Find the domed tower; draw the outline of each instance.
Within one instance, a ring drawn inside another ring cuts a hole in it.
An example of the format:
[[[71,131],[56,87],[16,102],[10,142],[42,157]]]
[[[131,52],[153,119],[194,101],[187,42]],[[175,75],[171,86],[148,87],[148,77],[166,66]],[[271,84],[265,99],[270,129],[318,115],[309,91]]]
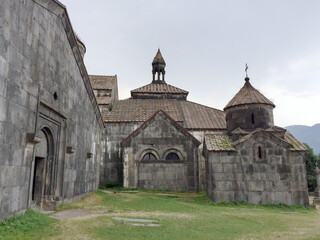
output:
[[[248,76],[246,76],[244,86],[240,90],[225,107],[224,110],[226,114],[226,118],[227,128],[228,134],[231,134],[235,129],[239,128],[245,131],[249,132],[255,129],[260,128],[266,129],[270,127],[274,126],[273,112],[274,104],[256,89],[250,84],[250,80]]]
[[[160,51],[160,49],[158,49],[157,53],[152,63],[152,69],[153,79],[152,83],[159,83],[157,84],[165,83],[165,70],[166,64],[164,60]],[[162,78],[161,80],[161,76],[162,74]],[[155,78],[157,77],[157,79]],[[156,75],[157,73],[157,76]]]

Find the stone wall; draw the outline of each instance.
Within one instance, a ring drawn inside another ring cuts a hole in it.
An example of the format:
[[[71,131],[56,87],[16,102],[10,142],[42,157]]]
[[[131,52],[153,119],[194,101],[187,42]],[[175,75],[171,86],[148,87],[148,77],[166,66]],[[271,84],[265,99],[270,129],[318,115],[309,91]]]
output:
[[[0,154],[0,219],[23,211],[32,205],[33,183],[35,164],[35,148],[40,140],[44,129],[50,132],[52,141],[52,152],[46,161],[51,170],[45,173],[45,177],[51,183],[50,194],[46,195],[47,189],[42,189],[44,201],[52,203],[71,200],[98,188],[99,176],[99,167],[101,159],[101,152],[100,141],[103,124],[78,47],[68,18],[64,8],[58,2],[46,0],[38,1],[28,0],[22,1],[2,0],[0,6]]]
[[[303,153],[297,153],[290,151],[290,146],[276,138],[265,135],[258,135],[254,136],[239,146],[237,146],[237,151],[233,152],[208,152],[205,148],[207,179],[207,192],[209,197],[216,202],[223,202],[244,201],[256,204],[279,203],[290,204],[299,204],[308,205],[308,197],[305,166],[303,160]],[[259,145],[262,149],[262,156],[259,158],[257,149]]]
[[[188,189],[187,180],[187,164],[184,162],[174,162],[168,163],[168,161],[157,161],[159,162],[141,163],[139,165],[138,174],[138,183],[137,187],[144,189],[167,190],[180,191]]]
[[[225,110],[227,126],[227,130],[229,134],[234,130],[239,127],[243,130],[247,131],[251,131],[255,129],[260,128],[266,129],[270,127],[274,126],[273,111],[273,106],[269,105],[259,104],[251,104],[249,105],[244,105],[232,107]]]
[[[198,159],[199,177],[199,191],[205,191],[207,188],[206,169],[206,164],[205,159],[203,155],[203,143],[205,134],[209,134],[215,131],[205,130],[191,130],[189,131],[201,144],[198,148]]]
[[[190,135],[184,129],[171,119],[163,112],[159,112],[146,122],[139,129],[123,142],[124,176],[124,187],[154,189],[199,191],[198,174],[198,147],[200,143]],[[173,153],[177,155],[179,159],[167,159],[168,153]],[[145,159],[144,156],[151,153],[155,159]]]
[[[122,187],[123,179],[123,163],[121,149],[121,141],[124,139],[142,124],[138,122],[136,123],[132,122],[130,123],[124,122],[119,123],[106,123],[105,131],[103,135],[103,160],[101,164],[100,185],[105,185],[108,183],[119,183]]]

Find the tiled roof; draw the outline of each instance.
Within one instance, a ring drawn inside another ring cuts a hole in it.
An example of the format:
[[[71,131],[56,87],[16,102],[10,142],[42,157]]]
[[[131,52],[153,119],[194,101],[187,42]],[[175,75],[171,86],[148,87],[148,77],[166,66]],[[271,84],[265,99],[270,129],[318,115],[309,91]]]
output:
[[[135,89],[131,91],[131,95],[135,93],[154,93],[161,94],[165,93],[178,94],[188,94],[188,92],[179,88],[173,86],[168,84],[156,84],[152,83],[136,89]]]
[[[174,99],[128,99],[124,100],[116,101],[111,111],[103,114],[104,122],[141,122],[145,121],[157,111],[162,110],[166,112],[170,117],[179,122],[183,122],[182,125],[187,129],[215,129],[213,130],[222,129],[226,129],[225,115],[223,111],[212,108],[191,102],[185,101],[181,101]]]
[[[208,151],[236,151],[236,150],[233,146],[232,141],[227,134],[221,133],[213,133],[215,134],[211,134],[205,135],[205,140],[206,146]]]
[[[98,89],[102,89],[106,90],[108,89],[112,90],[116,80],[117,80],[117,75],[113,76],[109,76],[93,75],[89,75],[90,81],[93,89],[97,90]]]
[[[164,59],[160,51],[160,49],[158,49],[158,50],[155,57],[154,58],[153,63],[164,63],[165,65],[165,63]]]
[[[97,97],[96,100],[97,98],[97,103],[100,105],[109,105],[111,102],[111,97]]]
[[[183,117],[179,108],[178,100],[172,99],[128,99],[116,101],[112,109],[112,111],[108,112],[103,115],[105,122],[143,122],[150,118],[154,113],[160,110],[164,111],[171,117],[176,121],[181,122],[183,121]]]
[[[255,104],[257,103],[270,105],[274,107],[276,106],[267,98],[256,89],[250,84],[249,79],[240,90],[231,100],[225,107],[224,109],[226,109],[235,106],[249,104]]]
[[[292,145],[292,148],[289,149],[292,151],[307,151],[307,150],[306,146],[299,141],[288,131],[287,130],[284,136],[285,141]]]
[[[184,123],[185,128],[190,129],[226,129],[225,113],[223,111],[195,103],[188,101],[180,101],[180,103],[185,122]]]
[[[208,151],[233,151],[237,150],[233,147],[245,141],[250,138],[254,135],[260,132],[264,132],[272,135],[278,139],[291,145],[290,151],[307,151],[307,149],[305,145],[300,142],[288,131],[287,130],[284,136],[284,139],[280,138],[275,135],[271,133],[268,133],[266,130],[262,129],[256,129],[242,138],[235,142],[232,142],[232,141],[227,134],[221,133],[217,133],[209,134],[205,135],[205,140]],[[276,127],[273,128],[278,128],[279,130],[282,128]]]

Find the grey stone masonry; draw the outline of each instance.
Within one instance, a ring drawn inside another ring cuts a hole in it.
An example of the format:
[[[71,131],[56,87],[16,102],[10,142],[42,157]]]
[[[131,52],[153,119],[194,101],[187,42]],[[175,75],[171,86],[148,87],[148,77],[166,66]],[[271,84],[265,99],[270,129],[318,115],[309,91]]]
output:
[[[122,142],[124,163],[123,164],[124,177],[123,183],[124,187],[152,189],[172,190],[179,191],[183,190],[192,191],[199,191],[198,148],[200,142],[162,111],[159,111],[142,125]]]
[[[204,146],[204,154],[206,158],[207,188],[208,196],[215,202],[235,202],[245,201],[250,203],[259,204],[276,203],[308,205],[308,196],[305,165],[303,159],[304,152],[295,152],[290,150],[290,145],[276,137],[266,133],[262,132],[252,136],[240,144],[236,146],[236,151],[219,151],[221,152],[208,151]],[[258,148],[262,151],[259,156]]]
[[[22,212],[32,205],[37,204],[43,208],[54,207],[57,202],[68,201],[98,188],[101,156],[101,134],[103,127],[103,123],[73,31],[64,6],[54,0],[28,0],[22,1],[2,0],[0,4],[0,219]]]
[[[106,128],[105,128],[103,136],[103,160],[101,164],[100,185],[105,185],[109,183],[117,183],[122,185],[123,181],[123,163],[121,149],[121,141],[142,124],[143,123],[110,123],[106,124]]]

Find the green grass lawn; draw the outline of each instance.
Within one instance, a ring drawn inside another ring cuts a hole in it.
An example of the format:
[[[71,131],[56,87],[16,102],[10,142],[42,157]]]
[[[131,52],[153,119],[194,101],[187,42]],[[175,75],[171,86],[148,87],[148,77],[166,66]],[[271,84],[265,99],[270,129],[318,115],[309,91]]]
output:
[[[126,192],[119,190],[109,190],[117,193],[109,194],[99,190],[80,201],[69,204],[60,205],[57,211],[82,211],[87,213],[83,215],[67,218],[60,220],[55,220],[30,210],[24,215],[0,223],[0,239],[110,239],[114,240],[135,239],[194,239],[295,239],[320,239],[320,214],[310,208],[279,205],[256,206],[248,204],[215,204],[208,200],[205,194],[183,193],[170,192],[168,196],[161,192],[150,191]],[[130,226],[128,222],[115,220],[111,217],[125,217],[158,220],[161,227]],[[294,214],[288,214],[283,212],[294,212]]]

